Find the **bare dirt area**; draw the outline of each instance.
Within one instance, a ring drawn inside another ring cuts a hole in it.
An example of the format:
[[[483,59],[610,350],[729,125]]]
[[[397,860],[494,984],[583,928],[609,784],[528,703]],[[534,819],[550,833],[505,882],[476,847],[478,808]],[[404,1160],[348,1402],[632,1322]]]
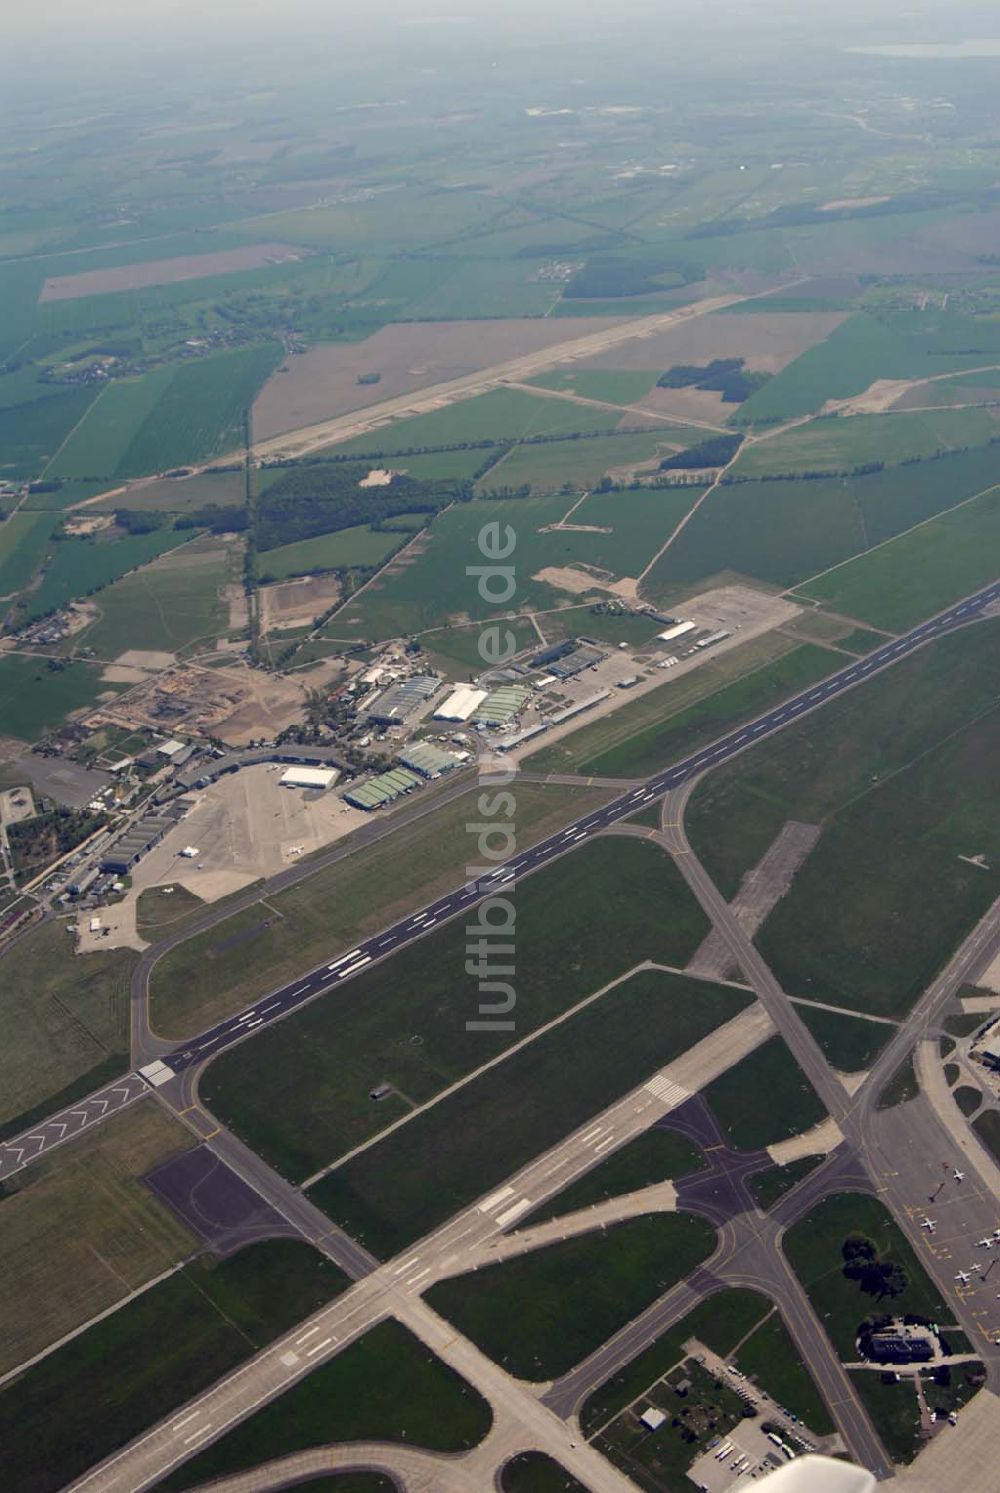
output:
[[[148,261],[117,267],[89,271],[74,275],[53,277],[45,281],[40,296],[41,302],[77,299],[89,296],[135,290],[264,267],[302,259],[307,253],[303,249],[278,243],[265,243],[199,255]]]
[[[637,403],[636,407],[658,416],[674,419],[681,423],[689,421],[707,423],[723,429],[727,419],[738,406],[724,403],[721,392],[700,390],[691,388],[679,389],[654,388]],[[629,415],[621,423],[626,424],[635,416]]]
[[[334,573],[268,585],[260,588],[258,594],[261,612],[261,624],[265,632],[277,628],[307,625],[341,599],[343,585]]]
[[[829,212],[869,207],[880,205],[890,200],[888,196],[851,197],[831,200],[821,205],[820,211]]]
[[[259,764],[229,775],[196,794],[191,812],[134,868],[131,900],[148,887],[181,885],[210,903],[259,879],[271,877],[307,855],[349,834],[368,818],[363,811],[349,807],[332,789],[322,792],[280,787],[284,767],[279,764]],[[193,858],[181,854],[187,847],[198,850]]]
[[[114,661],[116,665],[133,668],[149,672],[158,672],[170,667],[175,663],[175,655],[171,652],[155,650],[143,650],[133,649],[127,650],[118,656]]]
[[[188,661],[152,675],[132,664],[140,678],[129,694],[110,699],[86,718],[93,727],[109,724],[131,729],[141,727],[166,732],[218,738],[228,745],[241,746],[261,737],[270,737],[302,718],[306,687],[323,682],[310,671],[294,680],[261,672],[236,661],[230,666],[206,668]]]
[[[595,330],[595,319],[582,317],[555,320],[525,319],[432,322],[388,325],[360,344],[322,344],[302,355],[290,357],[265,385],[254,407],[254,430],[259,441],[423,388],[474,373],[501,362],[556,345]],[[381,376],[378,386],[358,385],[359,376],[377,371]]]
[[[609,575],[600,576],[581,567],[566,566],[568,567],[545,567],[534,575],[531,579],[545,583],[557,589],[577,595],[599,592],[610,593],[613,589],[613,578]]]
[[[723,309],[712,315],[689,319],[642,338],[580,360],[579,367],[597,369],[666,370],[677,364],[705,364],[715,358],[742,357],[751,370],[777,373],[809,347],[824,339],[846,318],[847,312],[758,312],[754,314],[727,314]],[[648,405],[649,396],[639,404]]]

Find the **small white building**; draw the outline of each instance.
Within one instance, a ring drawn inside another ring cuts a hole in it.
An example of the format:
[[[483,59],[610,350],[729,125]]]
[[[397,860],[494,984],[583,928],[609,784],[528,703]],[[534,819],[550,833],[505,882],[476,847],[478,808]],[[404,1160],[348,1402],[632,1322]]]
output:
[[[656,1431],[666,1423],[667,1417],[664,1412],[654,1407],[650,1407],[639,1417],[641,1422],[646,1428],[652,1432]]]
[[[460,686],[434,711],[434,718],[451,721],[467,721],[487,697],[487,691],[468,686]]]
[[[333,786],[339,775],[336,768],[322,768],[299,765],[293,765],[286,769],[280,780],[280,786],[324,791]]]

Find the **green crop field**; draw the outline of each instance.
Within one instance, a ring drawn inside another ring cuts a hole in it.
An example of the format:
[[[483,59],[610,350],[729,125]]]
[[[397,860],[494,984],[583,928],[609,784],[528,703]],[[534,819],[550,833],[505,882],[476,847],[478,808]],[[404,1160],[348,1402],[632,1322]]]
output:
[[[374,530],[368,525],[360,525],[278,547],[259,555],[259,570],[262,581],[281,580],[300,575],[349,567],[372,567],[380,565],[407,537],[394,529]]]
[[[312,1447],[348,1442],[400,1442],[446,1453],[457,1453],[479,1444],[490,1429],[492,1414],[483,1398],[399,1323],[390,1319],[378,1325],[184,1465],[157,1485],[162,1493],[174,1493],[256,1467],[266,1461]]]
[[[498,619],[502,610],[480,595],[475,579],[465,569],[483,563],[477,542],[484,526],[495,522],[513,528],[517,543],[511,557],[516,590],[502,609],[513,615],[531,609],[552,609],[570,600],[567,594],[535,578],[543,568],[586,564],[624,574],[637,574],[695,500],[701,489],[691,488],[603,494],[591,500],[590,523],[598,515],[609,532],[577,532],[550,528],[561,520],[575,499],[562,495],[503,500],[483,500],[457,505],[435,517],[418,557],[401,568],[390,567],[335,618],[336,635],[380,639],[445,625],[449,620]]]
[[[732,896],[744,870],[756,863],[788,817],[824,825],[820,841],[757,937],[762,951],[789,993],[892,1017],[902,1015],[993,898],[990,877],[962,857],[985,853],[988,863],[1000,855],[1000,817],[997,772],[1000,740],[994,622],[936,644],[781,735],[779,739],[712,774],[696,792],[687,816],[692,842],[721,887]],[[921,915],[930,895],[934,898],[935,918]]]
[[[161,368],[139,378],[116,381],[107,385],[84,419],[48,467],[46,475],[51,478],[70,478],[92,476],[110,478],[117,473],[134,434],[152,414],[172,378],[171,368]]]
[[[118,381],[107,387],[46,472],[48,477],[139,477],[202,460],[241,448],[243,415],[278,361],[281,348],[269,343],[158,369],[136,380]]]
[[[245,475],[241,469],[219,472],[201,472],[185,478],[158,478],[137,483],[129,487],[127,494],[116,493],[93,504],[93,509],[98,512],[122,508],[142,512],[147,511],[183,514],[210,505],[239,508],[243,506],[245,494]]]
[[[541,1036],[327,1175],[311,1191],[311,1196],[331,1217],[378,1254],[388,1258],[493,1187],[647,1078],[748,1004],[743,992],[693,982],[659,970],[639,973]],[[690,1153],[664,1142],[659,1148],[650,1143],[610,1163],[609,1186],[614,1190],[617,1178],[636,1181],[665,1167],[690,1165]],[[579,1183],[585,1196],[591,1186],[602,1192],[605,1184],[597,1174]],[[492,1137],[487,1153],[480,1142],[484,1131]]]
[[[535,395],[513,388],[502,388],[448,405],[430,413],[396,421],[379,429],[329,448],[336,455],[381,453],[386,454],[414,449],[490,440],[523,440],[527,437],[614,431],[620,418],[616,411],[589,407],[572,402]]]
[[[149,1171],[194,1144],[192,1135],[160,1106],[141,1104],[111,1118],[104,1124],[7,1182],[0,1204],[0,1305],[6,1329],[0,1342],[0,1374],[8,1372],[176,1264],[196,1248],[196,1240],[140,1180]]]
[[[0,480],[13,481],[32,479],[38,477],[72,430],[83,418],[97,396],[97,390],[91,385],[54,394],[9,408],[0,408]]]
[[[702,661],[696,669],[675,679],[666,674],[662,686],[626,704],[604,718],[584,724],[558,742],[532,753],[527,762],[532,771],[582,771],[585,762],[592,773],[596,764],[611,760],[641,760],[662,748],[667,752],[674,722],[682,721],[699,702],[720,696],[735,681],[752,680],[778,667],[783,657],[797,651],[794,640],[772,632]],[[588,632],[589,616],[579,630]]]
[[[122,689],[102,682],[99,667],[83,662],[48,661],[39,657],[10,653],[0,654],[0,714],[4,734],[26,742],[33,742],[61,724],[71,712],[95,705],[100,695],[107,689]]]
[[[229,607],[222,602],[222,587],[239,579],[231,558],[216,539],[185,546],[175,554],[132,573],[100,591],[95,599],[101,615],[95,624],[74,638],[74,645],[93,649],[100,658],[116,658],[124,648],[173,652],[186,649],[198,642],[208,644],[228,627]]]
[[[814,580],[801,588],[801,594],[821,601],[840,612],[877,626],[902,631],[994,580],[1000,569],[1000,484],[967,503]]]
[[[330,1262],[298,1240],[271,1240],[253,1245],[222,1261],[190,1264],[61,1347],[0,1390],[0,1435],[4,1448],[5,1476],[12,1486],[38,1493],[56,1493],[92,1466],[208,1386],[345,1288],[348,1279]]]
[[[688,1138],[668,1129],[655,1127],[638,1135],[540,1206],[518,1220],[518,1228],[534,1225],[652,1185],[665,1180],[675,1180],[700,1169],[703,1164],[702,1154]]]
[[[366,839],[386,827],[376,821],[361,832],[346,857],[297,885],[237,914],[172,950],[156,965],[151,977],[151,1016],[155,1030],[177,1040],[229,1014],[314,965],[352,948],[361,939],[424,905],[438,895],[462,883],[475,843],[466,826],[479,812],[471,793],[391,830],[376,845],[366,846]],[[521,848],[543,838],[569,820],[608,801],[608,791],[522,783],[517,788],[518,831]]]
[[[51,562],[47,563],[40,584],[25,597],[25,621],[37,618],[76,599],[88,596],[170,549],[175,549],[189,539],[189,534],[161,528],[146,534],[137,534],[111,540],[99,538],[65,538],[51,545]]]
[[[840,563],[987,489],[997,481],[997,448],[985,447],[864,476],[810,480],[762,481],[726,484],[715,490],[647,578],[650,596],[668,598],[682,588],[729,568],[779,586],[790,586]]]
[[[982,408],[817,419],[786,433],[744,446],[732,470],[734,476],[760,478],[787,473],[847,471],[867,463],[880,462],[888,465],[934,456],[940,452],[987,444],[1000,433],[997,414]]]
[[[733,1146],[750,1151],[765,1147],[810,1128],[826,1117],[824,1106],[780,1037],[773,1037],[711,1082],[702,1093]]]
[[[511,1374],[537,1382],[562,1375],[707,1258],[715,1245],[715,1231],[706,1221],[692,1214],[646,1216],[618,1224],[599,1234],[573,1239],[434,1285],[427,1294],[428,1302]]]
[[[858,395],[877,379],[920,379],[1000,361],[1000,326],[983,324],[958,314],[908,312],[875,314],[861,311],[841,324],[823,342],[803,353],[741,407],[739,421],[755,423],[784,419],[818,410],[826,400]]]
[[[408,1107],[427,1102],[448,1085],[505,1051],[515,1039],[507,1030],[476,1030],[479,1004],[476,981],[464,972],[465,929],[456,925],[445,927],[398,954],[387,968],[371,970],[237,1051],[222,1056],[206,1075],[201,1090],[209,1105],[285,1173],[300,1180],[374,1134]],[[624,839],[584,847],[533,877],[517,899],[518,975],[517,1041],[647,958],[682,966],[707,929],[707,923],[672,863],[655,846]],[[367,1093],[378,1081],[391,1081],[402,1096],[373,1107]],[[670,917],[651,916],[669,905]]]
[[[514,489],[527,485],[536,493],[561,491],[564,487],[578,490],[597,485],[606,474],[620,481],[631,480],[632,469],[641,465],[649,468],[659,458],[670,456],[679,448],[691,444],[699,437],[689,427],[665,425],[652,430],[516,446],[476,483],[476,494],[486,496],[503,488]],[[682,486],[674,496],[685,495],[689,506],[699,490]],[[574,515],[572,522],[596,522]]]
[[[24,935],[4,954],[0,1004],[8,1037],[0,1053],[0,1133],[10,1134],[30,1122],[37,1112],[49,1113],[128,1069],[128,982],[136,956],[131,951],[121,950],[76,956],[64,923],[48,922]]]
[[[0,596],[10,596],[28,585],[45,555],[57,517],[50,513],[20,511],[0,523]]]

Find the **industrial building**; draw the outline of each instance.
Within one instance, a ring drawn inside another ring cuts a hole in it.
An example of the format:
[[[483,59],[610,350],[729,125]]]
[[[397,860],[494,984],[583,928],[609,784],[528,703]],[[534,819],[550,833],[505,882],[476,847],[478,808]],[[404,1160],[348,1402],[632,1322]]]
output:
[[[582,671],[603,661],[608,656],[605,652],[593,646],[581,644],[563,657],[554,661],[548,665],[548,672],[560,680],[569,679]]]
[[[330,788],[337,780],[339,773],[336,768],[294,765],[287,768],[280,778],[281,787],[309,789],[324,791]]]
[[[730,630],[721,629],[699,640],[695,645],[697,649],[705,649],[717,644],[731,636]]]
[[[371,810],[385,805],[422,784],[422,778],[405,767],[396,767],[352,788],[343,795],[345,801],[355,807]]]
[[[873,1333],[868,1342],[868,1354],[872,1361],[894,1363],[926,1362],[934,1358],[934,1345],[929,1336],[924,1334],[906,1333],[891,1329]]]
[[[435,778],[459,765],[463,759],[428,742],[419,742],[398,753],[396,760],[405,767],[415,771],[425,778]]]
[[[134,824],[102,857],[100,865],[101,871],[122,875],[128,873],[184,816],[187,806],[179,802],[172,812],[162,815],[147,815]]]
[[[994,1070],[1000,1070],[1000,1026],[995,1026],[977,1049],[977,1054],[981,1059],[984,1065]]]
[[[403,723],[435,694],[441,682],[437,675],[416,675],[391,687],[366,710],[368,717],[379,724],[390,725]]]
[[[477,723],[495,726],[505,725],[522,709],[530,693],[526,687],[519,685],[504,685],[490,692],[476,710],[473,717]]]
[[[479,706],[486,698],[488,692],[471,686],[460,686],[434,711],[434,719],[463,722],[471,718]]]
[[[658,641],[669,642],[686,635],[695,630],[697,625],[694,621],[681,621],[675,623],[657,635]]]

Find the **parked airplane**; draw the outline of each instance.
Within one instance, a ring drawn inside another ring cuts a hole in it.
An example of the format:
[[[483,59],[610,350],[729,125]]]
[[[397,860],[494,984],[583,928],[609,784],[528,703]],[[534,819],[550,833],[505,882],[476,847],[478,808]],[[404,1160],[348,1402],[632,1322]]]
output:
[[[959,1182],[964,1181],[965,1173],[956,1169],[953,1173],[954,1179]]]
[[[995,1245],[996,1241],[992,1236],[988,1236],[977,1241],[977,1247],[985,1247],[990,1248]]]
[[[955,1280],[960,1282],[963,1284],[968,1284],[971,1278],[971,1272],[960,1271],[955,1274]]]
[[[936,1221],[925,1215],[921,1221],[921,1227],[930,1232],[933,1233],[936,1227]]]

